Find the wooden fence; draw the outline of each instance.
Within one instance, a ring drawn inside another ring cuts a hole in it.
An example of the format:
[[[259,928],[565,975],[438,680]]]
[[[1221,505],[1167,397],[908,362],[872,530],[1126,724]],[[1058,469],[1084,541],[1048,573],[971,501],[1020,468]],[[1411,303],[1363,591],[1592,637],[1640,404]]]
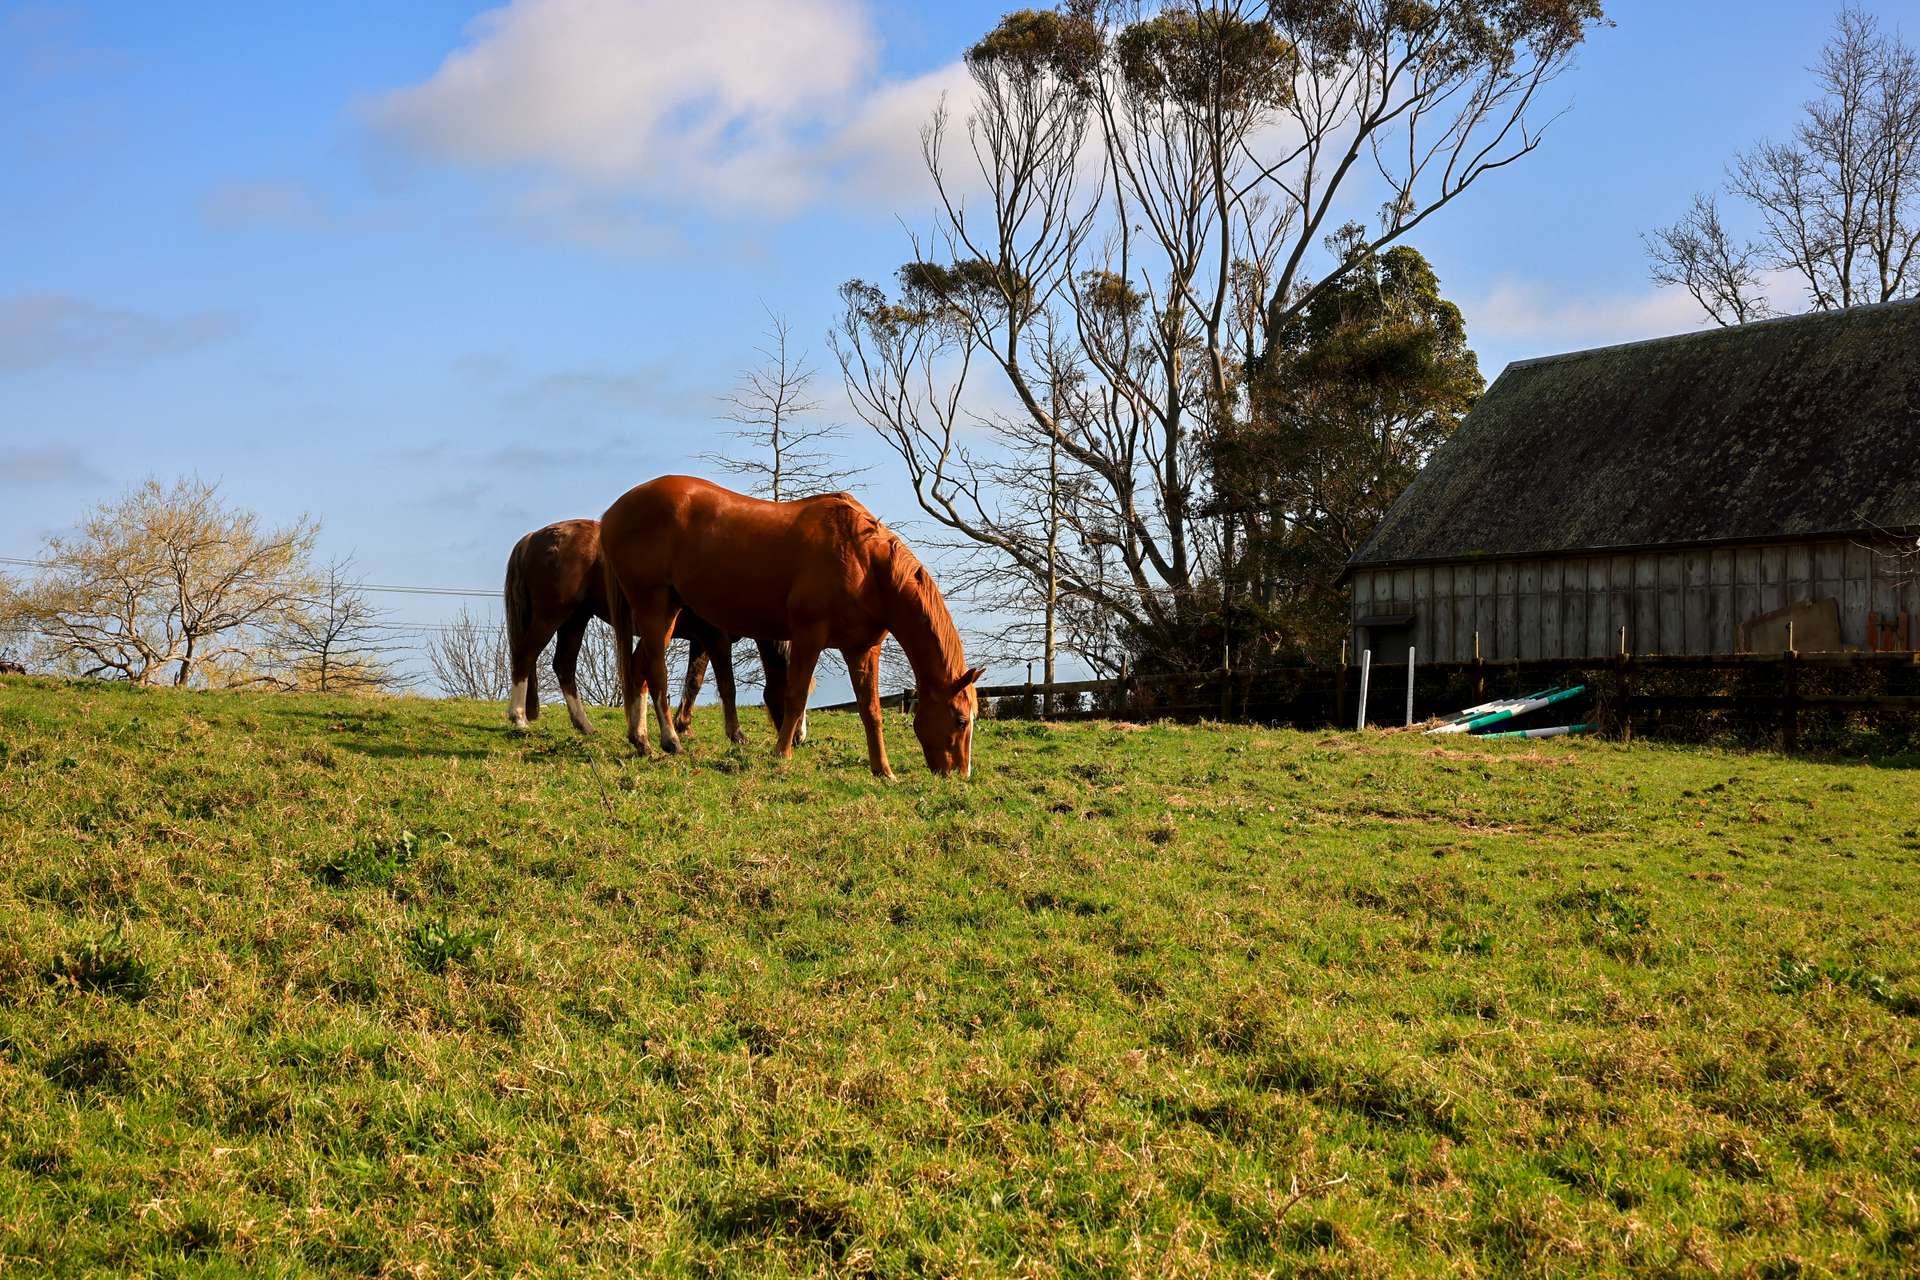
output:
[[[1801,746],[1803,718],[1811,715],[1902,716],[1920,723],[1920,651],[1694,655],[1621,655],[1608,659],[1539,659],[1416,664],[1413,712],[1416,722],[1496,697],[1585,683],[1593,698],[1587,718],[1613,736],[1629,740],[1637,731],[1689,733],[1708,721],[1751,738],[1765,736],[1789,751]],[[1353,664],[1243,672],[1218,671],[1140,675],[1109,679],[983,686],[979,691],[989,714],[1004,718],[1038,718],[1051,691],[1054,719],[1200,719],[1294,725],[1301,728],[1354,727],[1357,717],[1361,670]],[[1377,726],[1400,725],[1407,714],[1407,666],[1384,662],[1371,668],[1367,722]],[[910,706],[910,692],[882,697],[883,707],[899,710]],[[824,710],[855,711],[857,704],[846,701]]]

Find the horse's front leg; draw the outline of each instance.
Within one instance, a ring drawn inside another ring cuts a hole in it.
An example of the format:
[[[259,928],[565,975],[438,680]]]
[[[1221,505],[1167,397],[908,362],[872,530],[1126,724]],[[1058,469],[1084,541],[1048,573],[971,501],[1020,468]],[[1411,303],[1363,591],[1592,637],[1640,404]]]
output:
[[[786,675],[785,704],[781,718],[781,729],[776,750],[783,759],[792,757],[795,742],[804,723],[807,702],[812,686],[814,669],[823,647],[817,640],[796,636],[790,645]]]
[[[866,651],[842,650],[866,734],[870,769],[876,777],[891,780],[895,777],[887,758],[881,724],[881,710],[879,688],[880,647],[876,645]],[[800,730],[804,734],[804,719]]]

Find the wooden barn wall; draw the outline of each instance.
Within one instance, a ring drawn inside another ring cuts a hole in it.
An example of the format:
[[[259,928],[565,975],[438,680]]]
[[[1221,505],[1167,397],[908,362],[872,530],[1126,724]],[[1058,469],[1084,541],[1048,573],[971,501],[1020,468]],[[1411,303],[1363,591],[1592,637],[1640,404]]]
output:
[[[1412,613],[1414,644],[1424,661],[1467,661],[1473,658],[1476,630],[1484,659],[1600,657],[1616,653],[1623,625],[1633,652],[1687,654],[1735,652],[1738,624],[1799,600],[1837,599],[1844,645],[1865,648],[1868,614],[1920,616],[1920,582],[1887,557],[1849,540],[1435,565],[1356,571],[1351,581],[1354,624],[1369,616]],[[1366,642],[1356,629],[1356,650]]]

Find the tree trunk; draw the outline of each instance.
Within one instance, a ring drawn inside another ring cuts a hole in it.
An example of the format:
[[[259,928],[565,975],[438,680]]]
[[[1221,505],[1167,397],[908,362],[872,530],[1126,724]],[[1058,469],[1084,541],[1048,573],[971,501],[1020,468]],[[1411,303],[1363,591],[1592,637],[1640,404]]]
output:
[[[1044,645],[1044,673],[1043,716],[1050,720],[1054,714],[1055,706],[1056,610],[1058,594],[1057,551],[1059,519],[1058,482],[1058,446],[1050,437],[1049,445],[1048,499],[1047,580],[1045,600]]]

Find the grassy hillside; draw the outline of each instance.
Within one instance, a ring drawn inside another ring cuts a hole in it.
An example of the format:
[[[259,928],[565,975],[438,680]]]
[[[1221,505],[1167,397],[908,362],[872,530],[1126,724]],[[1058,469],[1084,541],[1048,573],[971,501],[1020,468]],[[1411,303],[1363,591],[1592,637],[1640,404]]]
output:
[[[1504,744],[1227,728],[983,725],[972,782],[871,782],[852,717],[816,716],[816,741],[786,768],[769,759],[763,719],[748,750],[723,749],[709,711],[689,757],[641,763],[617,749],[612,716],[590,748],[555,713],[515,740],[496,706],[161,692],[0,680],[0,1273],[468,1275],[480,1269],[557,1273],[1187,1275],[1913,1274],[1920,1262],[1920,771],[1639,746]],[[906,725],[894,722],[895,760],[919,765]]]

